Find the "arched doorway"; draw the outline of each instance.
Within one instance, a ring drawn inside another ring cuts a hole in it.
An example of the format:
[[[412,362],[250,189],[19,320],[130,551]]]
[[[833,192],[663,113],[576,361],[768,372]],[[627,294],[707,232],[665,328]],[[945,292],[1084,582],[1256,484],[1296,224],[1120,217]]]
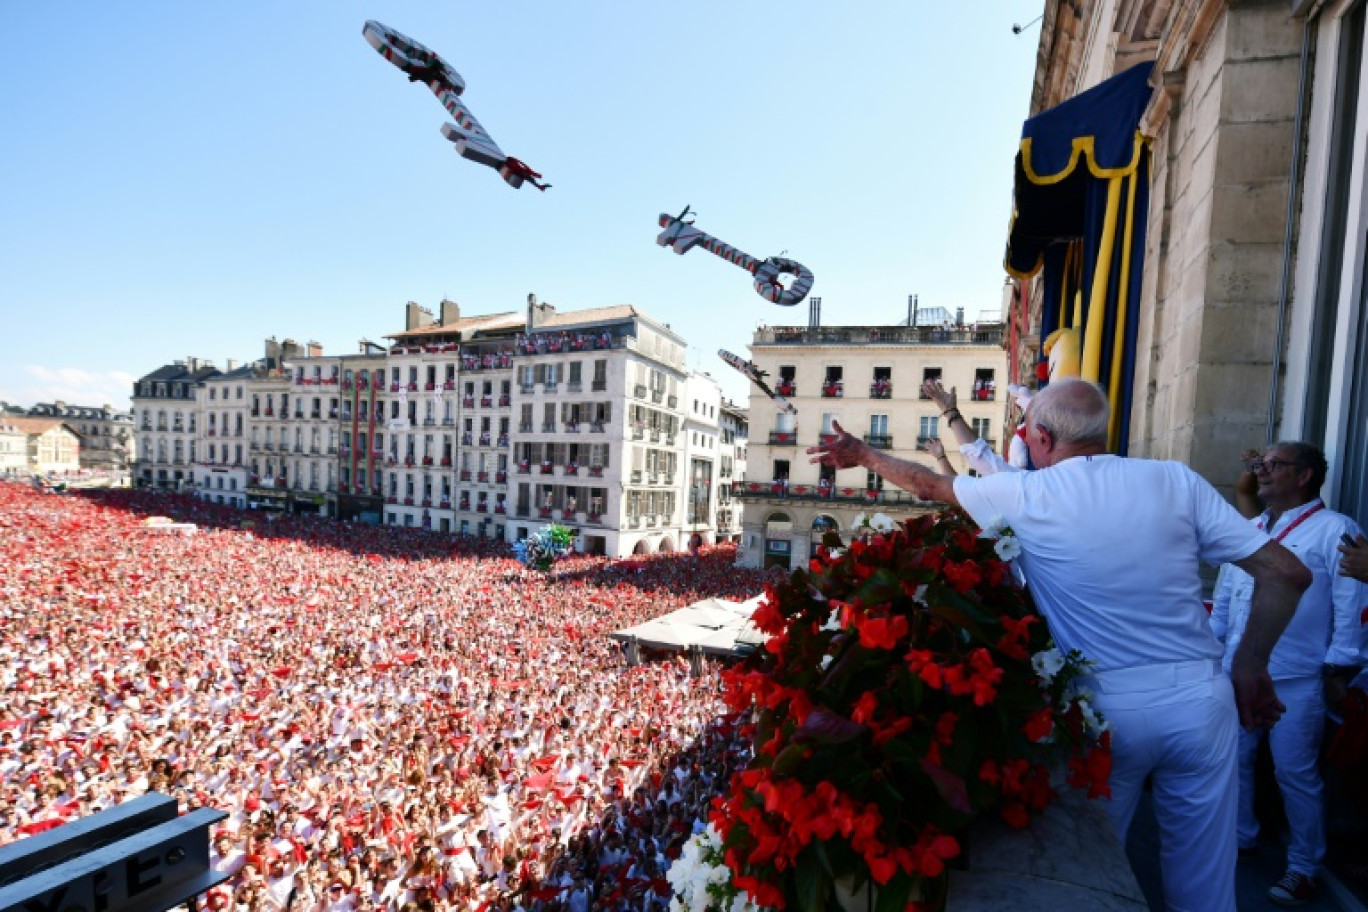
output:
[[[828,532],[839,532],[839,524],[835,518],[826,514],[818,514],[813,520],[810,530],[808,558],[816,557],[818,547],[822,545],[824,538]]]
[[[675,549],[673,539],[668,535],[663,537],[658,547],[658,553],[672,553]]]
[[[649,542],[645,539],[641,539],[636,544],[632,553],[635,555],[644,555],[649,553]]]
[[[767,515],[765,522],[765,533],[763,567],[781,567],[786,570],[791,568],[792,547],[791,536],[793,525],[792,518],[786,513],[777,512]]]

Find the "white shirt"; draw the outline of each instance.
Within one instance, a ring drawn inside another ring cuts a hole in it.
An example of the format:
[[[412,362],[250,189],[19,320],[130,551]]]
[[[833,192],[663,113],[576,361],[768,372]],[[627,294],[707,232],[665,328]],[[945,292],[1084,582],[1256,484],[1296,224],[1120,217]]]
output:
[[[1275,537],[1297,524],[1281,541],[1312,571],[1313,582],[1301,597],[1294,616],[1269,656],[1269,673],[1275,679],[1319,676],[1321,664],[1360,665],[1364,660],[1364,627],[1361,619],[1368,604],[1368,587],[1352,578],[1338,574],[1340,536],[1346,533],[1355,538],[1362,530],[1347,516],[1323,507],[1319,498],[1283,513],[1267,531]],[[1224,662],[1227,671],[1246,627],[1254,589],[1253,577],[1233,565],[1224,566],[1213,598],[1212,631],[1226,643]],[[1268,513],[1251,522],[1260,529],[1268,525]]]
[[[961,454],[969,468],[984,476],[995,474],[999,472],[1011,472],[1022,471],[1018,467],[1011,464],[995,452],[981,436],[968,444],[962,444],[959,448]]]
[[[1101,671],[1222,656],[1222,650],[1210,627],[1202,602],[1199,562],[1218,564],[1247,558],[1270,539],[1250,524],[1202,478],[1181,463],[1098,455],[1075,457],[1035,472],[1004,472],[981,478],[956,476],[953,488],[958,502],[980,526],[1009,525],[1022,545],[1021,563],[1035,599],[1061,651],[1077,649]]]

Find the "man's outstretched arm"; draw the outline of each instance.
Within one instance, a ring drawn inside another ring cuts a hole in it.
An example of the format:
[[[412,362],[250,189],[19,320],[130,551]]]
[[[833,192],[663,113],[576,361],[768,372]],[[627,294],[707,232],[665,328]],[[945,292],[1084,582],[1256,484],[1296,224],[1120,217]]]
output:
[[[915,494],[920,498],[958,506],[953,487],[954,478],[940,475],[930,468],[911,461],[899,459],[882,450],[873,448],[843,430],[838,422],[834,422],[835,440],[810,448],[806,452],[812,457],[810,461],[842,469],[862,466],[876,473],[898,487]]]

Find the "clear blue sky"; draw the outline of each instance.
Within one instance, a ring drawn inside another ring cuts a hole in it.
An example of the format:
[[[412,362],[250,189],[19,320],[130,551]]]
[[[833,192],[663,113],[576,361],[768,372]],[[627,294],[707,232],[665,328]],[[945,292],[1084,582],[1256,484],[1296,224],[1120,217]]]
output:
[[[401,329],[406,300],[433,307],[446,295],[470,314],[519,309],[530,291],[564,310],[632,302],[682,333],[691,345],[690,363],[723,378],[727,394],[744,398],[745,387],[713,353],[720,347],[743,353],[757,323],[804,323],[808,307],[778,308],[755,295],[745,273],[698,248],[681,258],[654,244],[657,214],[695,206],[698,227],[760,258],[785,252],[813,270],[826,324],[894,322],[905,316],[907,296],[972,314],[999,305],[1014,150],[1027,109],[1039,29],[1014,36],[1010,26],[1037,16],[1041,0],[830,2],[751,0],[725,5],[630,2],[626,0],[482,3],[318,0],[139,3],[55,2],[7,4],[0,74],[0,399],[25,405],[54,398],[126,407],[130,380],[178,357],[256,359],[267,336],[319,340],[331,354]],[[378,20],[440,52],[466,79],[465,101],[504,150],[544,173],[553,190],[511,189],[491,170],[461,159],[439,129],[449,118],[434,97],[381,58],[360,36],[367,18]]]

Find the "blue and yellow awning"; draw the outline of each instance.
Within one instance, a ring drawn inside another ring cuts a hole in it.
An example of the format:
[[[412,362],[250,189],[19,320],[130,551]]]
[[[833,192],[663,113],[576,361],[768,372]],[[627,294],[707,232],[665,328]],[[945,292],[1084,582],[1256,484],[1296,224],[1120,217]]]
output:
[[[1025,279],[1043,270],[1042,340],[1060,327],[1076,327],[1082,332],[1081,376],[1105,385],[1112,405],[1108,447],[1115,452],[1126,453],[1149,190],[1149,147],[1138,126],[1152,94],[1149,79],[1153,64],[1144,63],[1123,72],[1025,122],[1017,158],[1013,215],[1004,266],[1011,275]]]

